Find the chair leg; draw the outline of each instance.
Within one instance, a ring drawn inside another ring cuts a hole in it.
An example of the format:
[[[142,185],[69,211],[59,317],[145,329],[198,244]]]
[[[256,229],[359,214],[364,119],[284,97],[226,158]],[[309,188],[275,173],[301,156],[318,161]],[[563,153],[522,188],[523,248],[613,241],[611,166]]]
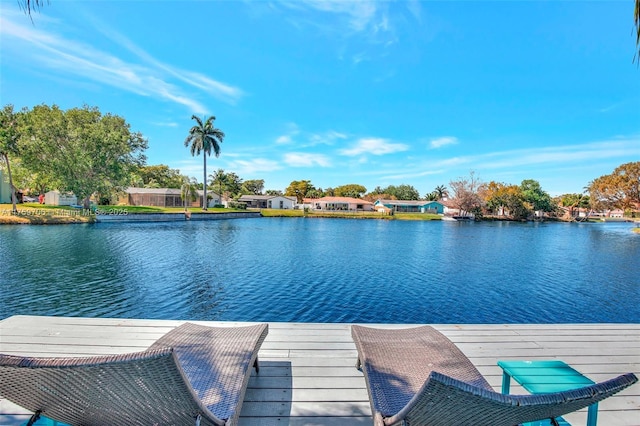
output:
[[[40,418],[41,412],[42,411],[38,410],[32,415],[26,425],[27,426],[31,426]]]

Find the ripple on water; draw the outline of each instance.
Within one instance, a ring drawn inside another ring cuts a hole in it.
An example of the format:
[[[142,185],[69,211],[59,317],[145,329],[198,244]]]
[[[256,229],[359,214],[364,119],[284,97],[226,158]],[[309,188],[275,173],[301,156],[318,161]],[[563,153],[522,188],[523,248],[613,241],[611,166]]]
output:
[[[636,301],[640,298],[640,239],[621,225],[590,226],[559,224],[479,224],[274,218],[172,223],[108,224],[50,227],[0,227],[0,292],[0,318],[15,314],[59,315],[247,321],[449,323],[576,322],[640,322]]]

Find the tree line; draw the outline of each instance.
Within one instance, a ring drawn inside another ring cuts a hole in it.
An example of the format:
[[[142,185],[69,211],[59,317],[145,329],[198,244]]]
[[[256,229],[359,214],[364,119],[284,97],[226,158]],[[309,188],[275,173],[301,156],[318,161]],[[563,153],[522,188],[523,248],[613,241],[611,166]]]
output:
[[[293,180],[285,190],[265,189],[265,181],[261,179],[244,180],[234,172],[228,172],[220,168],[208,175],[204,172],[205,182],[199,182],[166,165],[147,165],[145,153],[148,143],[141,133],[132,131],[124,118],[111,114],[102,114],[98,108],[85,106],[64,111],[57,106],[40,105],[33,108],[14,111],[13,105],[5,105],[0,112],[0,165],[6,170],[12,190],[12,202],[15,208],[17,187],[32,194],[42,194],[51,189],[72,192],[88,207],[91,196],[101,204],[110,204],[125,187],[170,188],[181,188],[184,199],[197,197],[197,190],[202,190],[207,185],[227,200],[236,200],[243,195],[283,195],[296,197],[300,204],[304,198],[318,198],[329,196],[360,198],[372,202],[379,199],[404,200],[448,200],[449,205],[467,213],[507,216],[514,219],[526,218],[536,211],[553,213],[561,206],[572,212],[576,208],[605,209],[619,208],[625,210],[640,209],[640,162],[632,162],[620,165],[611,174],[598,177],[589,183],[583,193],[566,194],[553,198],[533,179],[524,180],[518,185],[492,181],[484,183],[475,173],[450,181],[448,186],[439,185],[421,197],[417,189],[407,184],[377,187],[368,193],[365,186],[354,183],[325,188],[317,187],[309,180]],[[204,153],[204,160],[213,152],[217,157],[225,134],[213,125],[215,117],[204,119],[194,116],[195,123],[184,142],[194,155]]]

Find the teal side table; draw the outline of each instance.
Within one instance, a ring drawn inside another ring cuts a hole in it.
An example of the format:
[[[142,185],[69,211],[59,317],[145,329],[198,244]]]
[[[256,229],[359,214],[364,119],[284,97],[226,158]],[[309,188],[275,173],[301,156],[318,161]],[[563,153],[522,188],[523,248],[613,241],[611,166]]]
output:
[[[498,361],[498,365],[503,369],[502,394],[508,394],[510,389],[510,379],[512,378],[530,393],[535,394],[552,393],[584,387],[595,383],[562,361],[558,360],[546,360],[542,361]],[[596,426],[598,405],[597,403],[588,407],[587,426]],[[550,425],[550,420],[528,423],[527,426],[537,426]],[[560,425],[571,426],[561,417],[556,419]]]

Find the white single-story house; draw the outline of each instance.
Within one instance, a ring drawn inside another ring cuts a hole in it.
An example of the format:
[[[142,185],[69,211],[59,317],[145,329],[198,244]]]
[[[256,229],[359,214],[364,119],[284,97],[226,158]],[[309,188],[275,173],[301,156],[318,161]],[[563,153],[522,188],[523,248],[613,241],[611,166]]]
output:
[[[248,208],[259,208],[282,209],[294,209],[297,203],[296,197],[279,195],[275,196],[271,195],[243,195],[237,200],[246,204]]]
[[[620,209],[613,209],[615,210],[610,210],[608,213],[608,217],[611,218],[623,218],[624,216],[624,211]]]
[[[374,204],[376,209],[383,206],[395,212],[431,213],[436,214],[444,214],[444,206],[441,202],[437,201],[413,200],[395,200],[379,199]]]
[[[374,211],[374,204],[366,200],[348,197],[324,197],[316,199],[304,199],[304,205],[316,210],[335,211]]]

